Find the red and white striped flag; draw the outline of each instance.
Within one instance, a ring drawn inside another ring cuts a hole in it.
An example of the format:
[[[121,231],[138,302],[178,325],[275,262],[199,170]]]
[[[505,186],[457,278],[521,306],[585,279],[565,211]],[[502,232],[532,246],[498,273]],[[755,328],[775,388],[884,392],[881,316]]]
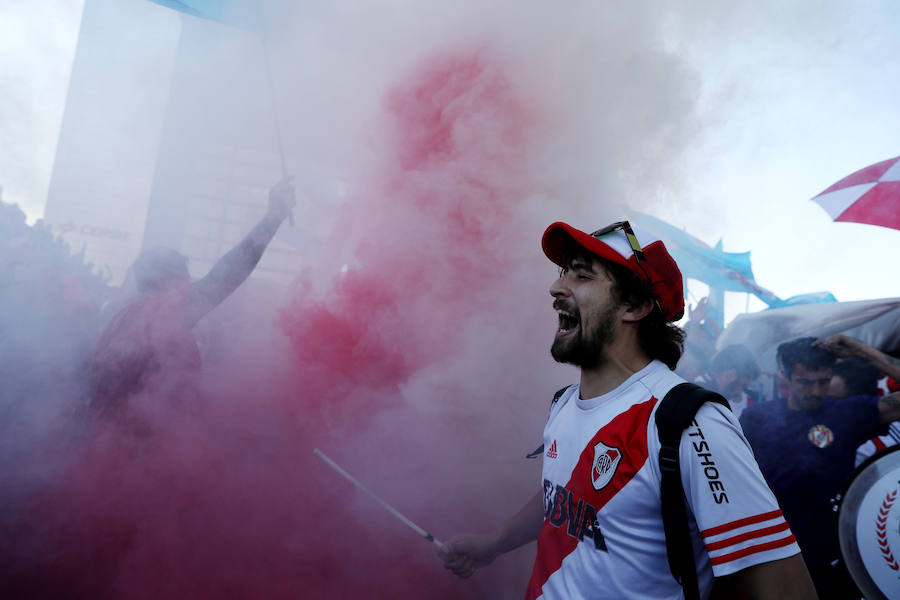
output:
[[[864,168],[842,179],[811,199],[821,205],[835,221],[862,223],[900,229],[900,156]]]

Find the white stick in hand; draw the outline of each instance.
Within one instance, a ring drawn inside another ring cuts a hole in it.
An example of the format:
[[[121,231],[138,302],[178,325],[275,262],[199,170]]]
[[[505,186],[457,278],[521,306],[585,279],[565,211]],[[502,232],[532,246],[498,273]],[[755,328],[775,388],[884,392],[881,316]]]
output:
[[[333,469],[360,489],[381,505],[388,511],[413,530],[428,541],[433,543],[443,551],[448,552],[447,548],[442,542],[426,531],[414,523],[386,502],[372,492],[317,448],[312,452],[317,455]]]

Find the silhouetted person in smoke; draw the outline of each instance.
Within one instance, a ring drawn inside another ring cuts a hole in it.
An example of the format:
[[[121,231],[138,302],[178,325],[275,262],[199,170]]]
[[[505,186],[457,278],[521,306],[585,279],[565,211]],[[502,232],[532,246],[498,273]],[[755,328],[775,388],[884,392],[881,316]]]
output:
[[[100,336],[90,363],[91,408],[103,412],[123,409],[132,395],[143,392],[178,401],[188,400],[196,394],[201,364],[200,352],[191,330],[200,319],[232,293],[253,271],[276,232],[295,204],[294,191],[291,183],[284,181],[270,189],[268,212],[238,245],[225,254],[201,280],[191,282],[184,255],[168,248],[154,248],[143,251],[131,267],[138,294],[114,315]]]
[[[550,352],[555,360],[580,367],[580,383],[568,387],[552,404],[544,432],[543,485],[521,510],[489,534],[456,536],[446,541],[447,551],[440,554],[447,568],[466,578],[501,554],[537,539],[537,555],[525,599],[612,598],[680,598],[683,590],[670,572],[663,524],[659,458],[660,444],[654,417],[660,399],[684,380],[672,371],[681,356],[683,332],[673,324],[684,310],[682,275],[661,241],[650,239],[623,222],[589,234],[562,223],[552,224],[543,235],[544,254],[561,268],[560,276],[550,289],[559,323]],[[787,598],[797,600],[814,597],[813,590],[794,539],[761,475],[734,415],[719,403],[705,403],[680,440],[680,466],[693,532],[701,597],[708,596],[714,577],[729,577],[754,598]]]
[[[900,393],[879,398],[875,396],[858,396],[837,400],[827,396],[837,352],[846,356],[847,343],[838,338],[822,340],[806,336],[778,346],[777,358],[782,377],[788,382],[788,398],[750,406],[742,415],[741,424],[753,448],[763,474],[774,492],[795,535],[821,598],[860,598],[859,594],[840,562],[837,536],[831,501],[840,490],[853,469],[856,450],[863,442],[879,433],[887,423],[900,417]]]
[[[202,501],[192,481],[202,475],[183,467],[182,460],[190,459],[204,465],[204,435],[210,432],[195,418],[202,411],[171,410],[177,403],[193,409],[190,400],[197,398],[201,359],[191,328],[250,276],[281,224],[295,204],[293,187],[285,181],[270,189],[268,211],[243,240],[225,254],[201,280],[191,282],[184,257],[174,250],[162,248],[143,251],[132,267],[138,294],[117,311],[102,333],[89,362],[91,409],[112,419],[87,419],[88,428],[73,428],[72,441],[63,446],[67,456],[47,475],[47,485],[30,496],[12,524],[0,523],[6,546],[0,543],[0,560],[5,572],[0,578],[0,598],[115,598],[133,596],[130,586],[155,574],[134,572],[133,561],[155,551],[154,544],[165,546],[184,532],[146,536],[145,528],[163,527],[174,512],[183,517]],[[191,452],[174,450],[180,442],[190,442]],[[159,445],[144,443],[151,428]],[[185,517],[186,530],[197,521]]]
[[[725,347],[713,356],[709,372],[695,380],[704,387],[720,394],[727,399],[734,415],[739,418],[744,409],[753,402],[746,390],[754,383],[759,376],[760,372],[755,358],[748,348],[741,344],[733,344]]]
[[[716,341],[721,332],[721,326],[711,314],[713,311],[708,297],[702,297],[694,307],[688,307],[689,320],[684,324],[684,331],[685,337],[683,354],[676,368],[676,373],[688,380],[692,381],[708,372],[710,368],[710,359],[715,353]]]

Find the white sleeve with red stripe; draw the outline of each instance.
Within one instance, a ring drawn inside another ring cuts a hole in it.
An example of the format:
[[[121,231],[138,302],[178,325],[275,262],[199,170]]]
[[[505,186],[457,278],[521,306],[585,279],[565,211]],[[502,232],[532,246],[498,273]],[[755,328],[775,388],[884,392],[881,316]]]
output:
[[[885,441],[888,436],[880,436],[868,440],[857,448],[854,466],[858,466],[868,458],[887,447]]]
[[[724,576],[751,566],[795,555],[800,551],[774,496],[765,481],[753,456],[751,448],[732,412],[712,402],[702,405],[695,421],[684,433],[681,444],[680,457],[684,490],[691,490],[688,499],[715,576]]]
[[[855,461],[855,466],[858,466],[868,458],[886,448],[900,443],[900,421],[895,421],[889,424],[889,430],[888,435],[880,436],[871,439],[864,443],[857,449]]]

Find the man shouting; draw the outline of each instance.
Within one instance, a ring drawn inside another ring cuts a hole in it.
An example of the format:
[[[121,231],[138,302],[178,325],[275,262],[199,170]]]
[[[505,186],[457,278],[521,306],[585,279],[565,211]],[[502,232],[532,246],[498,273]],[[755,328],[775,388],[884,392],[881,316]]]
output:
[[[558,221],[545,230],[541,246],[549,259],[560,267],[560,276],[549,289],[559,322],[551,350],[555,360],[580,367],[580,379],[554,401],[544,430],[543,485],[516,515],[488,534],[455,536],[447,541],[447,551],[440,554],[447,569],[466,578],[501,554],[537,539],[537,554],[525,598],[683,598],[683,590],[668,568],[660,490],[659,442],[654,417],[659,402],[673,386],[685,381],[672,372],[682,352],[683,332],[671,323],[684,313],[682,274],[662,242],[639,232],[638,237],[627,222],[617,223],[589,234]],[[735,417],[723,406],[706,402],[680,440],[681,478],[687,501],[701,597],[708,597],[715,578],[728,577],[753,598],[812,598],[816,597],[795,541],[757,465]]]

